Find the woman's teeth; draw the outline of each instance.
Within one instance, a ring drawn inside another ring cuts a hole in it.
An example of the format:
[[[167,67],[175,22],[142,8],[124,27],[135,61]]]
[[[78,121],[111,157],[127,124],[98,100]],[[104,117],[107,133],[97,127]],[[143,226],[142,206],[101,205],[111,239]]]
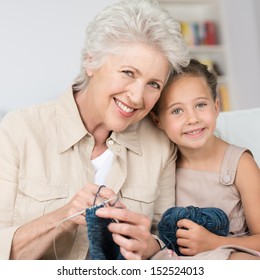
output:
[[[130,113],[134,111],[134,109],[129,107],[128,107],[119,101],[117,100],[115,100],[116,103],[118,107],[122,110],[127,113]]]

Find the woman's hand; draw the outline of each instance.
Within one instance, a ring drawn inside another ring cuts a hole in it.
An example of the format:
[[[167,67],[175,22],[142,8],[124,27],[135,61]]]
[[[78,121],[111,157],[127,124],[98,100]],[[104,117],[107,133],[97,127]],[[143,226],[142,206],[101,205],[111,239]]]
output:
[[[133,212],[127,209],[122,209],[114,207],[104,207],[96,211],[96,215],[103,218],[110,218],[120,222],[111,223],[108,228],[112,233],[114,241],[120,246],[120,250],[125,259],[130,259],[134,260],[142,259],[146,259],[150,257],[159,250],[159,246],[156,240],[152,236],[150,232],[150,227],[151,223],[148,217],[144,215]]]
[[[90,184],[80,190],[63,208],[64,213],[61,215],[64,217],[70,217],[81,211],[83,211],[82,215],[77,215],[70,219],[66,220],[63,224],[63,229],[69,230],[81,225],[86,226],[86,222],[84,214],[85,209],[94,205],[99,205],[105,201],[109,201],[104,205],[108,207],[101,208],[96,211],[96,215],[102,218],[110,218],[116,221],[107,227],[111,231],[114,241],[120,246],[120,250],[125,259],[146,259],[150,257],[160,249],[157,241],[151,236],[150,229],[151,223],[149,218],[144,215],[133,212],[129,210],[119,201],[117,201],[117,196],[111,189],[101,186]]]
[[[199,225],[192,221],[187,219],[183,219],[178,221],[177,225],[179,229],[178,229],[176,233],[177,243],[179,246],[179,251],[184,255],[193,256],[199,253],[214,249],[218,247],[217,242],[219,236],[209,231],[205,228],[203,226]]]
[[[116,194],[110,189],[104,186],[100,186],[93,184],[88,184],[76,193],[74,196],[65,206],[58,210],[64,212],[61,214],[65,219],[71,217],[73,218],[68,219],[64,222],[70,227],[70,226],[74,227],[80,225],[86,226],[86,222],[84,214],[86,209],[91,207],[102,203],[107,200],[108,200],[112,203],[116,202],[115,206],[118,207],[124,208],[123,204],[116,201]],[[74,215],[80,212],[83,212],[82,215]]]
[[[67,231],[72,231],[79,225],[87,226],[84,214],[87,207],[93,207],[93,203],[100,204],[105,199],[113,199],[116,197],[114,192],[107,188],[100,189],[98,185],[88,184],[76,193],[72,199],[64,206],[34,220],[18,228],[14,235],[10,257],[10,259],[38,259],[45,253],[47,249],[53,246],[53,240]],[[117,201],[116,206],[118,207],[122,207],[121,203]],[[100,190],[99,196],[96,196],[98,190]],[[82,212],[82,214],[78,213]]]

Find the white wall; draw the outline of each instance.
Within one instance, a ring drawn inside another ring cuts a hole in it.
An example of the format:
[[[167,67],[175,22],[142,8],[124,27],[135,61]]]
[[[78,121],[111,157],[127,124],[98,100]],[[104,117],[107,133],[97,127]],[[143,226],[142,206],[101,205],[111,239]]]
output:
[[[260,7],[259,0],[222,0],[223,7],[225,34],[228,47],[228,57],[230,69],[230,79],[232,95],[231,103],[232,109],[245,109],[249,108],[260,107],[260,33],[259,35],[260,27]]]
[[[84,39],[85,31],[87,24],[94,16],[99,11],[105,6],[117,1],[115,0],[100,0],[96,1],[88,0],[0,0],[0,115],[7,111],[37,103],[46,101],[55,97],[61,93],[67,88],[79,71],[80,66],[80,54]]]
[[[258,0],[254,0],[254,6],[255,14],[257,29],[258,45],[260,45],[260,1]]]
[[[10,110],[40,102],[46,101],[60,94],[72,81],[79,71],[80,53],[87,24],[99,10],[111,3],[118,2],[114,0],[0,0],[0,115]],[[259,0],[222,0],[225,12],[226,26],[225,30],[229,43],[229,58],[232,76],[230,76],[233,93],[232,101],[233,109],[241,109],[255,107],[260,107],[260,35],[256,36],[260,29],[260,19]]]

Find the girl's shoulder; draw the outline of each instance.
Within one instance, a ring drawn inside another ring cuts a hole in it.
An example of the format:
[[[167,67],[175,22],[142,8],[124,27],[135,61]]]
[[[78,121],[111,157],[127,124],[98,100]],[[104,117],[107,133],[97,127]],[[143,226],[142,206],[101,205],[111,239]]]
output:
[[[240,171],[241,167],[241,164],[243,164],[248,161],[248,160],[253,161],[252,153],[247,148],[238,146],[231,144],[229,144],[226,149],[225,152],[222,163],[221,170],[221,180],[224,185],[227,185],[235,183],[237,176],[237,175]]]

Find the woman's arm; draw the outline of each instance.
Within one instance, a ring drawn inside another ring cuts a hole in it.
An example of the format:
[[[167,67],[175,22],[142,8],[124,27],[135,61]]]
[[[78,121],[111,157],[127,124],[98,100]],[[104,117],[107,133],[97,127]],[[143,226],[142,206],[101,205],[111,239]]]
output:
[[[14,234],[10,258],[13,259],[39,259],[53,244],[54,237],[56,240],[64,234],[74,231],[78,225],[86,226],[85,215],[80,214],[70,219],[66,219],[94,205],[93,203],[98,187],[97,185],[88,184],[83,188],[64,206],[54,211],[36,219],[20,227]],[[111,190],[105,187],[102,191],[104,197],[109,198],[115,197],[115,193]],[[61,221],[64,221],[61,226],[57,227]],[[119,206],[123,206],[119,203],[118,201]]]
[[[58,239],[59,236],[64,232],[69,230],[70,231],[76,228],[76,222],[74,226],[72,225],[65,225],[56,229],[56,225],[66,216],[62,213],[64,209],[58,209],[58,210],[43,216],[32,221],[18,228],[13,237],[12,247],[11,248],[10,259],[39,259],[53,244],[54,238]]]

